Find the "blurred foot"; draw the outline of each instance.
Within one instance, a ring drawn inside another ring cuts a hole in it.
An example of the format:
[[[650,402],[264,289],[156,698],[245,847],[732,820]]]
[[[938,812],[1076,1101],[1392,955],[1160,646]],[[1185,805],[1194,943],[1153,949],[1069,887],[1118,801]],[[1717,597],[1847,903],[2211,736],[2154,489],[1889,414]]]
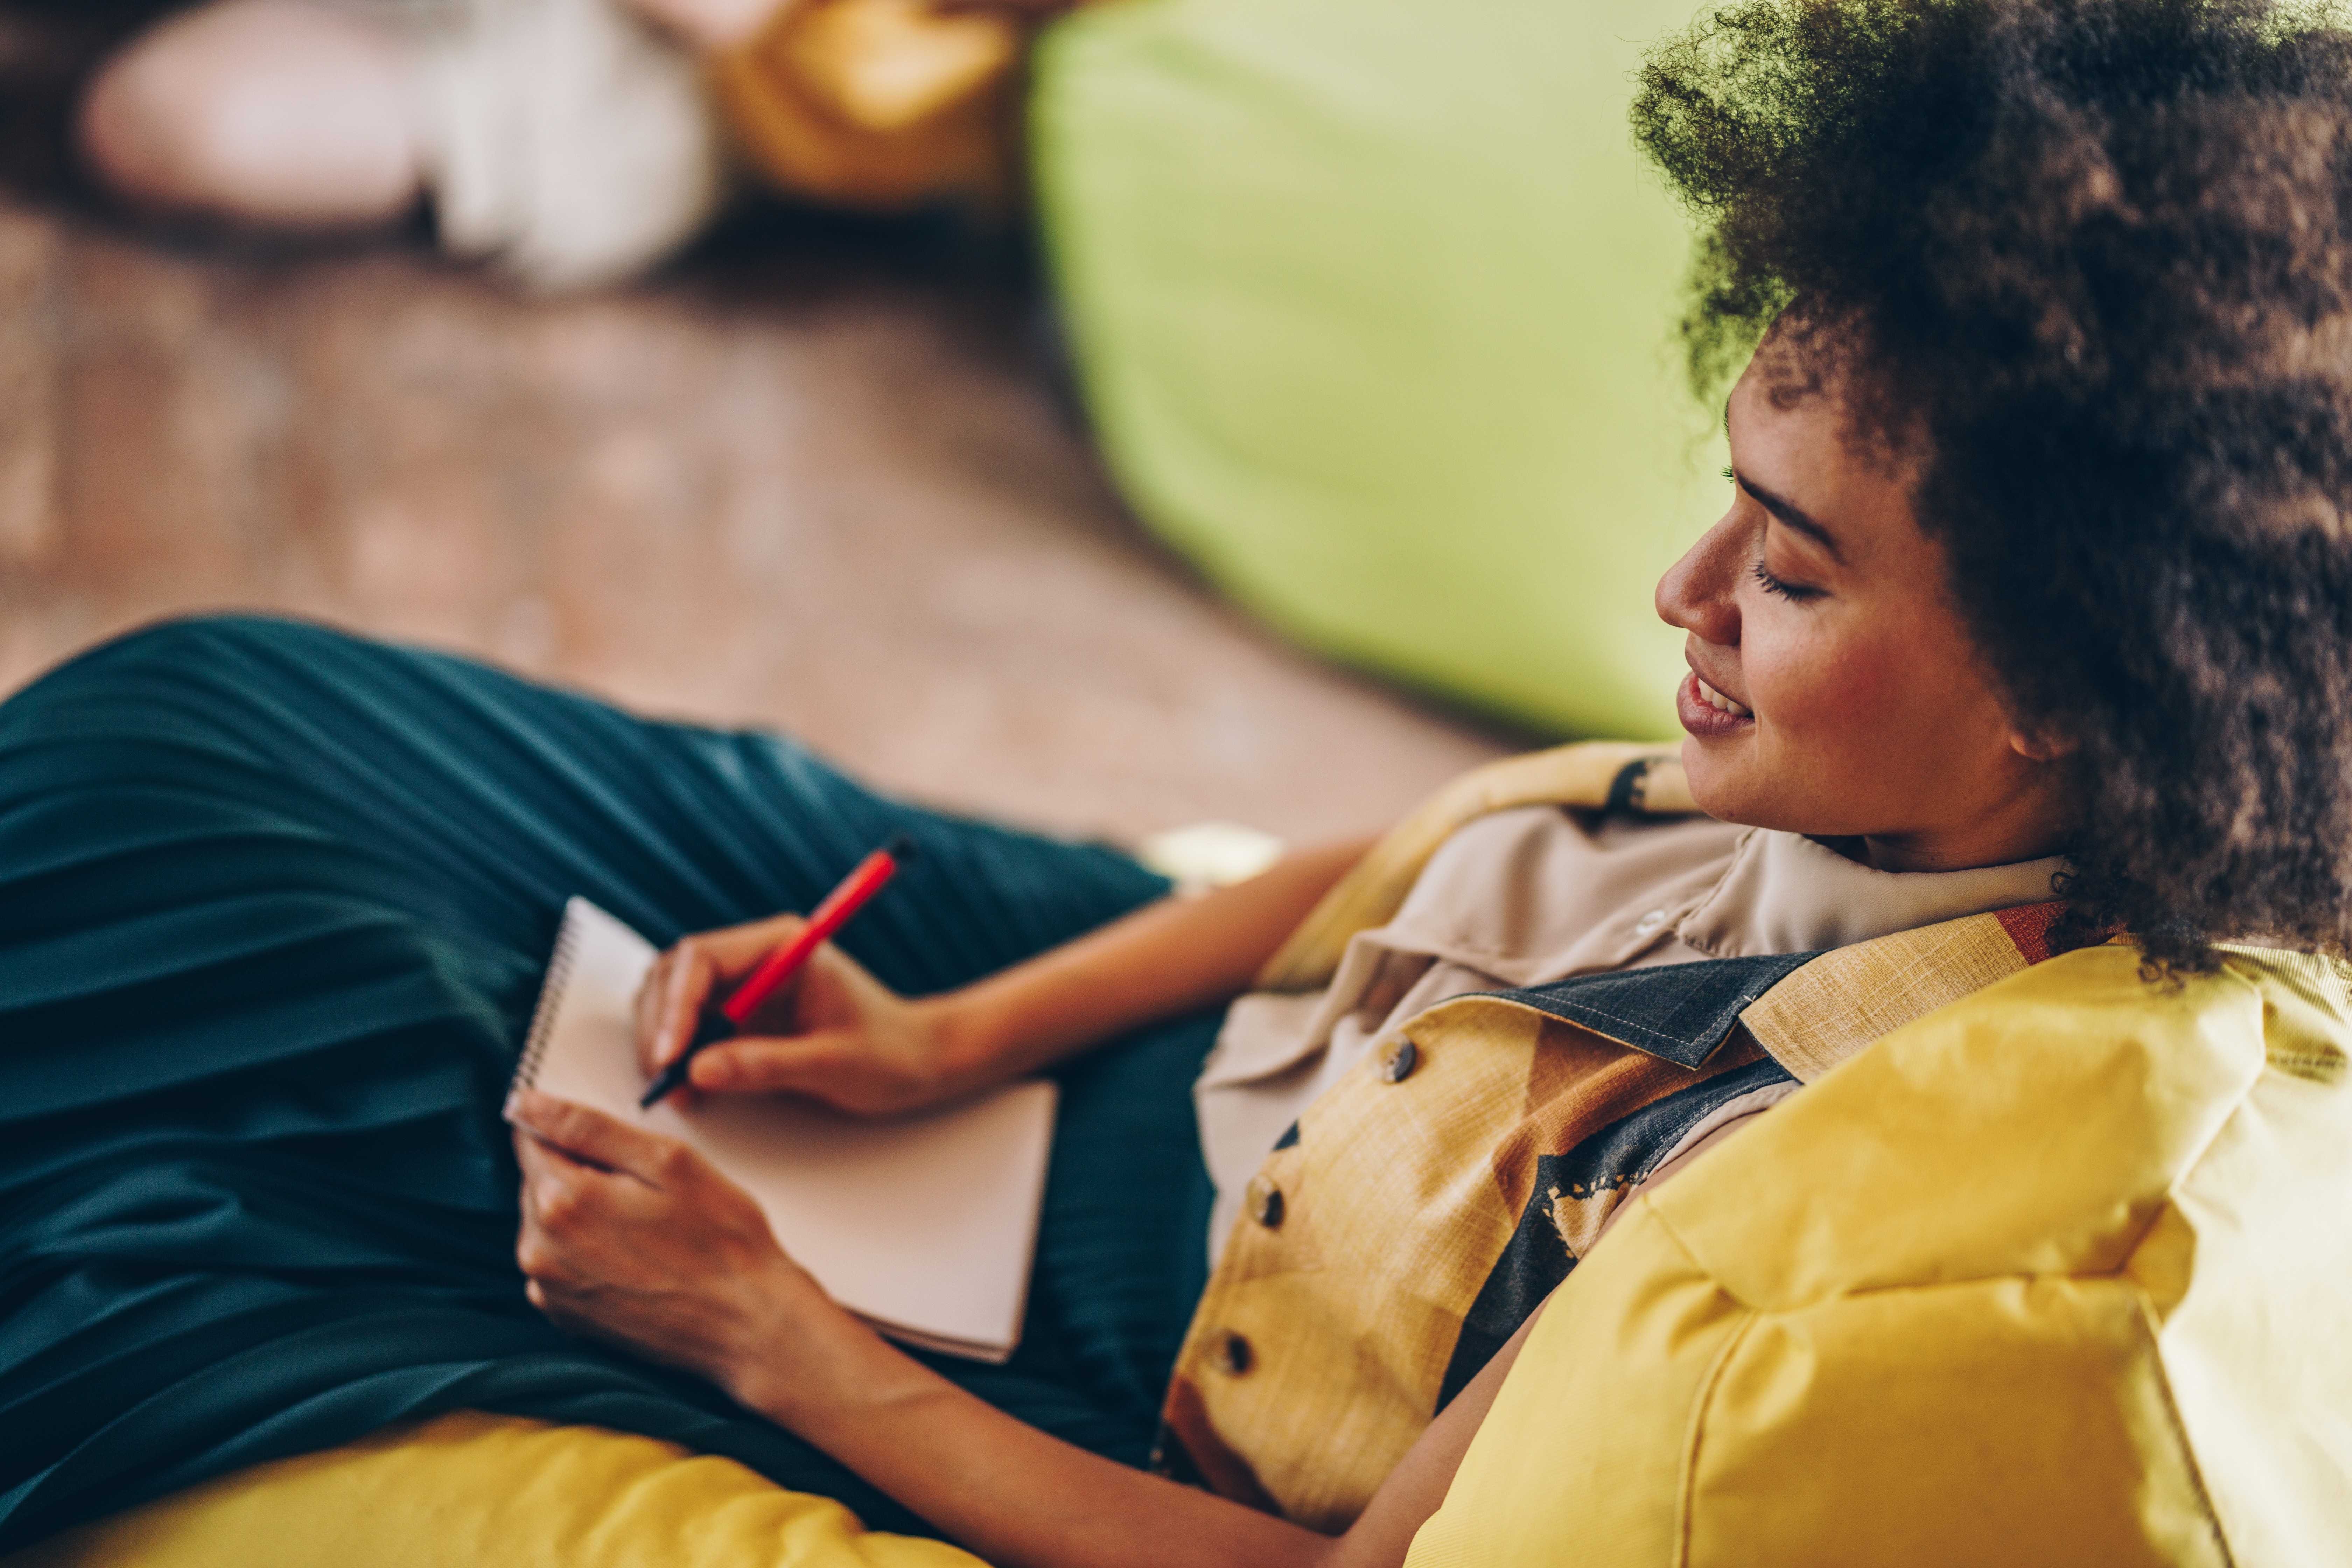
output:
[[[298,0],[217,0],[158,24],[104,63],[85,91],[76,129],[82,153],[92,172],[110,189],[134,205],[289,229],[342,228],[387,223],[408,212],[422,194],[423,149],[406,57],[395,38],[359,16]]]

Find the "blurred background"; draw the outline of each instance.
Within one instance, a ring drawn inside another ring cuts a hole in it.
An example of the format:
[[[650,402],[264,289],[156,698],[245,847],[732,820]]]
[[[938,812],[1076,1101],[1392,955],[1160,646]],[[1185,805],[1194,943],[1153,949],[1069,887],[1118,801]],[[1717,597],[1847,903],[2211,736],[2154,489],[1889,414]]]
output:
[[[1671,331],[1686,229],[1633,155],[1623,109],[1644,43],[1688,19],[1681,0],[1561,5],[1528,0],[1111,0],[947,7],[913,0],[0,0],[0,692],[121,628],[189,609],[263,607],[471,653],[669,716],[788,728],[878,783],[928,801],[1122,840],[1209,818],[1300,839],[1381,826],[1452,774],[1506,750],[1563,736],[1669,734],[1679,640],[1650,614],[1649,585],[1720,504],[1712,422],[1681,390]]]

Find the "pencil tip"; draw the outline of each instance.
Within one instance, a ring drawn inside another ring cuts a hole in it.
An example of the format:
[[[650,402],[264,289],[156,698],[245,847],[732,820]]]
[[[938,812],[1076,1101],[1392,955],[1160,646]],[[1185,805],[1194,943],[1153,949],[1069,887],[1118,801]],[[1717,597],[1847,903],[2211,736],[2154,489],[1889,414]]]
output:
[[[909,835],[900,834],[891,838],[886,847],[886,851],[894,860],[903,864],[914,858],[917,852],[917,846]]]

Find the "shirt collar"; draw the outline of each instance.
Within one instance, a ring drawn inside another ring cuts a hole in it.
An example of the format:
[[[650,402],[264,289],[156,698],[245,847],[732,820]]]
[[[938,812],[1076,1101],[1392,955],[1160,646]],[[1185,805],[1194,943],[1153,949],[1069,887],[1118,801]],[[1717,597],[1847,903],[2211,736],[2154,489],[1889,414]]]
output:
[[[2053,897],[2052,879],[2064,865],[2061,857],[1949,872],[1887,872],[1862,865],[1802,835],[1752,827],[1742,835],[1721,878],[1677,922],[1675,932],[1685,944],[1717,958],[1832,950],[1953,919],[2048,900]]]

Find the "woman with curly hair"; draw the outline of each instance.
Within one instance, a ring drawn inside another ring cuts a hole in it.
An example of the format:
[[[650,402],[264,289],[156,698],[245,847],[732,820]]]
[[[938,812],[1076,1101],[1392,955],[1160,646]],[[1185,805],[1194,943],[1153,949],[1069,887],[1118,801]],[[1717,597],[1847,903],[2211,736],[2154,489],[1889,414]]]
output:
[[[19,1542],[243,1466],[461,1408],[662,1436],[1009,1563],[2332,1562],[2352,1533],[2352,35],[2328,14],[2228,0],[1748,0],[1655,50],[1634,110],[1639,139],[1702,221],[1687,344],[1701,391],[1728,390],[1729,508],[1658,586],[1659,613],[1688,634],[1680,761],[1635,746],[1575,746],[1473,774],[1378,844],[1300,854],[1252,883],[1185,902],[1118,856],[936,817],[868,795],[782,741],[656,727],[467,665],[283,626],[190,622],[99,649],[0,706],[7,1296],[0,1344],[0,1541]],[[828,1300],[722,1176],[646,1131],[528,1092],[494,1114],[562,897],[581,890],[674,943],[639,1005],[650,1069],[859,848],[901,828],[926,847],[905,889],[740,1038],[696,1059],[703,1093],[798,1092],[882,1115],[1046,1070],[1066,1089],[1024,1345],[1005,1369],[900,1352]]]

